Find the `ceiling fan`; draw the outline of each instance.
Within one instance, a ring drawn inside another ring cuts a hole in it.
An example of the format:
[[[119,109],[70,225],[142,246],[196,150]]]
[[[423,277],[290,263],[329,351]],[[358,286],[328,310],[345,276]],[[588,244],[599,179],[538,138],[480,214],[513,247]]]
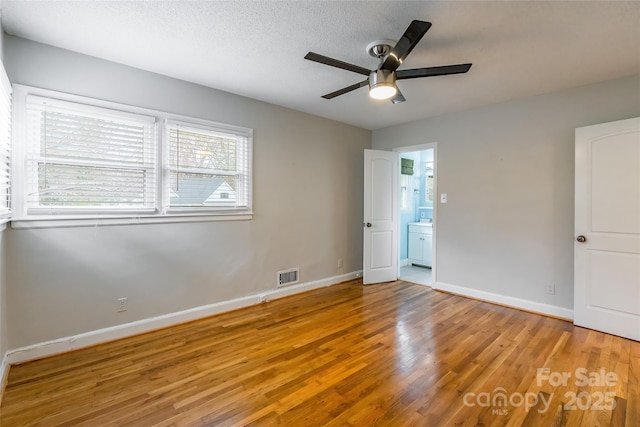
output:
[[[404,102],[405,98],[397,87],[396,80],[466,73],[471,67],[472,63],[402,70],[397,70],[409,54],[430,28],[432,23],[418,20],[413,20],[404,33],[400,40],[391,47],[395,42],[388,40],[374,41],[367,46],[367,52],[371,55],[378,58],[380,62],[376,69],[371,70],[312,52],[306,53],[305,59],[368,76],[366,80],[325,95],[321,98],[330,99],[339,96],[369,84],[369,95],[376,99],[390,99],[393,104]]]

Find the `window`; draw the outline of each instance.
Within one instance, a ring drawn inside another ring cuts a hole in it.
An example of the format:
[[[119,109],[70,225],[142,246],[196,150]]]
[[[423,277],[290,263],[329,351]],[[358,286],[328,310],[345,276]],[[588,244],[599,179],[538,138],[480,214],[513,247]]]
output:
[[[155,210],[156,202],[155,180],[156,172],[155,118],[36,96],[27,96],[26,192],[25,197],[27,213],[43,213],[122,212],[151,213]]]
[[[413,210],[414,170],[414,161],[413,159],[401,157],[400,160],[401,164],[400,189],[400,209],[404,212],[409,212]]]
[[[434,188],[434,161],[429,161],[425,163],[425,189],[426,187],[425,195],[425,204],[430,206],[433,204],[434,196],[433,192]],[[431,152],[433,150],[428,150]]]
[[[11,152],[11,98],[12,88],[3,66],[0,65],[0,218],[6,222],[11,215],[11,190],[10,186],[11,180],[10,156]]]
[[[243,128],[34,88],[16,85],[14,101],[16,136],[14,140],[14,221],[44,221],[44,226],[55,225],[46,221],[90,219],[94,218],[121,219],[113,223],[126,223],[128,218],[137,221],[163,222],[220,219],[249,219],[251,214],[251,165],[252,129]]]
[[[171,196],[166,200],[168,212],[174,211],[198,209],[205,210],[212,209],[247,209],[250,200],[249,183],[249,157],[247,147],[248,136],[237,133],[233,134],[211,127],[197,127],[184,123],[168,121],[166,125],[166,134],[168,138],[168,165],[166,173],[167,193]]]
[[[412,207],[411,200],[411,195],[413,191],[413,177],[409,175],[401,174],[400,179],[400,205],[401,211],[411,211]]]

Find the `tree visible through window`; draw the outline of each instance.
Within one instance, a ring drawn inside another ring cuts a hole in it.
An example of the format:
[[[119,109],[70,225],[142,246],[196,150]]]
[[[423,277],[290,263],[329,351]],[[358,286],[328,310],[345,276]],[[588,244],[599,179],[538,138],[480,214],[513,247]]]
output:
[[[156,148],[154,138],[154,118],[129,114],[105,109],[91,108],[81,105],[34,96],[28,98],[28,111],[29,117],[27,163],[27,208],[33,210],[67,210],[71,209],[104,210],[154,209],[155,201]]]
[[[134,216],[251,215],[251,167],[252,129],[228,125],[39,89],[16,85],[16,121],[21,129],[15,144],[21,167],[16,170],[16,219],[28,219],[73,218],[92,218],[112,215],[118,217]]]

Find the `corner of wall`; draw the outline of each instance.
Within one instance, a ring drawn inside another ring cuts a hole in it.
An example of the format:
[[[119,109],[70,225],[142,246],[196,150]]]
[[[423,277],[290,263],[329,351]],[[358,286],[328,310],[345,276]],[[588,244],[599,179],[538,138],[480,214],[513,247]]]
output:
[[[6,224],[2,224],[0,227],[0,405],[1,403],[8,376],[9,368],[7,353],[7,344],[6,299],[6,249],[5,234]]]
[[[7,333],[6,310],[6,248],[4,235],[6,227],[6,223],[0,226],[0,404],[1,404],[4,391],[8,377],[9,367],[7,360]],[[0,22],[0,64],[2,64],[4,59],[4,46],[5,34]],[[0,4],[0,19],[2,16],[2,10]]]

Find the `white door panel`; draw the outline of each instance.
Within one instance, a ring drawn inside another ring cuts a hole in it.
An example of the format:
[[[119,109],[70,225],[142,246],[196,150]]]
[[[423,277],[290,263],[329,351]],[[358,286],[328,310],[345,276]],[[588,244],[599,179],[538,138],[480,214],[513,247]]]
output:
[[[370,175],[372,188],[371,193],[371,220],[376,221],[392,221],[394,216],[393,213],[393,207],[391,202],[393,197],[394,191],[392,187],[393,183],[390,179],[394,170],[394,159],[383,159],[377,158],[371,160],[371,171]]]
[[[374,270],[384,269],[392,267],[391,251],[389,249],[391,245],[393,237],[393,233],[386,231],[371,231],[371,269]]]
[[[416,233],[408,233],[408,259],[421,260],[421,262],[424,258],[423,247],[424,246],[422,241],[423,235]]]
[[[637,118],[576,129],[576,169],[575,226],[576,236],[584,236],[585,242],[575,242],[574,324],[622,336],[640,341],[640,118]]]
[[[640,234],[640,215],[632,215],[632,213],[640,213],[640,194],[638,187],[640,180],[640,146],[637,133],[627,132],[620,134],[614,134],[598,140],[594,140],[591,144],[591,219],[593,231],[602,232],[625,233]]]
[[[398,154],[394,152],[371,150],[365,150],[364,157],[364,195],[363,270],[363,284],[369,284],[397,280],[397,234],[398,164]]]
[[[590,250],[588,254],[589,275],[588,282],[589,300],[593,306],[640,316],[640,288],[634,285],[640,282],[640,255],[621,252]]]

